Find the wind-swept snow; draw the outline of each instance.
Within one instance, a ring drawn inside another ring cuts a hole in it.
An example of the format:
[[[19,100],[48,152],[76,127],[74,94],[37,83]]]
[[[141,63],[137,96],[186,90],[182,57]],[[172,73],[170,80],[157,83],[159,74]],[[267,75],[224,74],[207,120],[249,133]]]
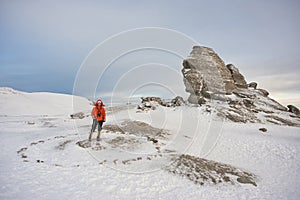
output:
[[[17,91],[10,88],[6,88],[0,87],[0,105],[1,109],[0,111],[0,115],[6,115],[10,116],[12,115],[16,116],[31,115],[56,115],[71,114],[73,111],[73,101],[75,101],[77,105],[81,107],[81,109],[88,110],[90,109],[89,101],[82,97],[75,96],[63,94],[50,93],[44,92],[29,93]]]

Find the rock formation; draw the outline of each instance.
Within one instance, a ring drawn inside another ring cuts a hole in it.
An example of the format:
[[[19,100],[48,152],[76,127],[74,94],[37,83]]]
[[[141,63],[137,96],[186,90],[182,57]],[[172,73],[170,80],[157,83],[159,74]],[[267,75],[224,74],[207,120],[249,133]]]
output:
[[[162,98],[156,97],[143,97],[141,98],[142,100],[141,104],[138,105],[138,109],[144,111],[153,110],[157,109],[155,108],[160,105],[166,107],[172,107],[181,106],[185,105],[185,102],[183,98],[179,96],[176,96],[175,98],[170,101],[166,101],[161,99]]]
[[[189,102],[192,103],[198,103],[199,99],[207,98],[211,98],[211,95],[216,96],[215,94],[230,94],[238,88],[248,88],[248,87],[243,75],[239,73],[239,71],[234,65],[230,64],[226,65],[220,57],[210,48],[206,47],[194,46],[192,51],[188,58],[183,61],[183,67],[182,71],[184,78],[184,83],[186,87],[186,91],[190,93]]]
[[[197,104],[199,101],[203,102],[203,98],[208,97],[212,94],[231,94],[233,90],[237,87],[234,82],[234,80],[230,71],[225,65],[223,61],[211,48],[196,46],[194,46],[192,51],[189,57],[182,62],[184,67],[182,71],[184,78],[184,83],[186,87],[186,91],[190,93],[189,102]]]
[[[246,171],[233,167],[233,166],[193,156],[186,154],[182,154],[180,155],[175,155],[171,164],[165,168],[168,172],[188,179],[196,184],[203,185],[208,183],[211,184],[219,184],[223,183],[240,184],[250,184],[257,187],[256,179],[257,179],[256,175]]]
[[[257,83],[253,82],[247,84],[244,77],[234,65],[230,64],[226,65],[222,60],[212,49],[207,47],[195,46],[189,56],[183,62],[183,67],[182,71],[184,83],[186,87],[186,91],[190,93],[188,100],[189,103],[202,105],[214,102],[218,102],[216,109],[219,115],[223,116],[232,121],[239,122],[254,122],[280,124],[294,126],[300,126],[300,122],[299,109],[293,106],[289,105],[289,110],[276,101],[268,97],[269,92],[263,89],[257,87]]]

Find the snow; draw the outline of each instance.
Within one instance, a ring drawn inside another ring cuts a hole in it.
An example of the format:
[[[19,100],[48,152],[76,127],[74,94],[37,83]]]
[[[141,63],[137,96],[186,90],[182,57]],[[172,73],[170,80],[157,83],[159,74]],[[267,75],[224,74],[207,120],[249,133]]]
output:
[[[167,159],[156,157],[155,147],[143,135],[135,134],[120,134],[108,131],[102,131],[102,140],[99,147],[94,140],[93,146],[106,149],[99,151],[79,147],[76,143],[87,138],[91,123],[91,118],[77,119],[72,119],[68,116],[78,110],[88,114],[91,108],[90,102],[84,98],[68,95],[48,93],[27,93],[13,90],[9,88],[0,88],[0,193],[0,199],[169,199],[173,198],[180,199],[298,199],[300,182],[300,144],[300,128],[266,124],[247,124],[225,121],[217,117],[212,106],[210,114],[205,107],[197,107],[185,106],[173,108],[162,107],[146,112],[136,112],[136,106],[127,105],[126,109],[120,109],[108,113],[106,125],[121,124],[128,120],[148,123],[157,128],[167,130],[170,135],[159,140],[158,144],[162,151],[167,150],[172,150],[179,154],[188,154],[211,160],[225,163],[253,173],[258,176],[257,187],[247,184],[213,184],[197,185],[185,178],[168,173],[163,168],[169,164]],[[109,141],[121,136],[137,142],[131,145],[113,148]],[[143,159],[122,165],[122,161],[139,157]],[[266,133],[259,131],[261,127],[268,128]],[[151,160],[145,159],[151,155]]]
[[[10,88],[6,88],[0,87],[0,96],[1,94],[0,105],[1,109],[0,111],[0,115],[9,115],[9,116],[13,115],[17,116],[32,115],[55,115],[72,114],[74,107],[72,102],[76,102],[76,106],[77,106],[84,110],[90,109],[90,102],[86,99],[82,97],[75,96],[62,94],[59,94],[43,92],[29,93],[17,91]]]

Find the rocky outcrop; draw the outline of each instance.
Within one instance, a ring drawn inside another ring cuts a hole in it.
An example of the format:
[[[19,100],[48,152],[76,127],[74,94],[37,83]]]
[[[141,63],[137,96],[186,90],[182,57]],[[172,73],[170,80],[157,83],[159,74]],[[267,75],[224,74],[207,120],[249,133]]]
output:
[[[149,102],[154,101],[152,102],[157,102],[157,103],[162,105],[166,103],[159,97],[143,97],[141,98],[142,102],[142,103]]]
[[[300,126],[300,122],[299,109],[290,105],[288,106],[289,110],[276,101],[269,97],[269,93],[266,89],[257,88],[257,82],[252,82],[247,84],[243,75],[239,72],[238,68],[231,64],[225,65],[221,58],[210,48],[205,47],[195,46],[189,56],[183,62],[183,67],[182,71],[184,83],[186,87],[186,91],[190,93],[188,100],[189,103],[201,105],[204,104],[209,104],[214,101],[218,102],[217,110],[219,115],[235,122],[269,123],[293,126]]]
[[[189,57],[183,61],[183,68],[182,72],[184,79],[184,83],[186,87],[186,91],[190,93],[189,102],[194,103],[198,103],[198,99],[201,99],[205,97],[208,97],[212,94],[231,94],[236,87],[230,71],[225,65],[223,61],[211,48],[196,46],[194,46],[192,51]]]
[[[188,179],[196,184],[202,185],[209,184],[222,184],[226,183],[235,184],[250,184],[257,187],[256,179],[257,179],[256,175],[226,164],[192,156],[187,154],[178,155],[174,156],[173,161],[170,165],[166,167],[166,170],[171,173]]]
[[[154,110],[158,107],[157,106],[172,107],[181,106],[185,105],[185,102],[183,98],[179,96],[176,96],[175,98],[170,101],[166,101],[162,99],[159,97],[143,97],[141,98],[142,100],[141,104],[138,105],[138,109],[143,111]]]

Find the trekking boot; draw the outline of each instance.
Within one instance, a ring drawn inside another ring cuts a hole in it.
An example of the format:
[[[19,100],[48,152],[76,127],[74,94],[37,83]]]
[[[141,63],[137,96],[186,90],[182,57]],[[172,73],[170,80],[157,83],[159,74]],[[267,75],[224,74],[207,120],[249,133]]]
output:
[[[89,135],[88,140],[91,141],[92,137],[92,132],[90,132]]]
[[[101,132],[99,131],[98,130],[97,141],[100,141]]]

